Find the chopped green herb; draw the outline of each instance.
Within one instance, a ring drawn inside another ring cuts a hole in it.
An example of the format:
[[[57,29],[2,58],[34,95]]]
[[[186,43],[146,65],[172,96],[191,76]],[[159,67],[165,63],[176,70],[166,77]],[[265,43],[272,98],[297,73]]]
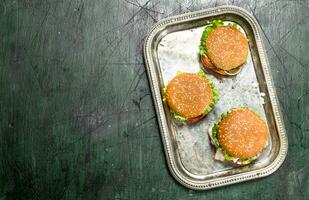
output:
[[[237,26],[237,24],[233,23],[229,23],[228,26],[233,29],[238,29]]]

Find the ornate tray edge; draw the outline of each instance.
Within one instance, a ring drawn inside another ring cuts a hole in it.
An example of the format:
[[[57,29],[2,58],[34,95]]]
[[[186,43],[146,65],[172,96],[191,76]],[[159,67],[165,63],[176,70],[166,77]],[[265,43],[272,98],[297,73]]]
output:
[[[218,187],[232,184],[267,176],[276,171],[282,164],[286,157],[288,148],[288,143],[285,129],[278,103],[278,99],[276,93],[270,70],[268,61],[262,42],[260,34],[260,27],[256,19],[244,9],[234,6],[219,6],[219,7],[207,9],[166,18],[155,24],[146,38],[144,45],[144,54],[148,77],[154,101],[155,108],[157,113],[157,117],[167,162],[170,171],[175,179],[183,185],[191,189],[198,190],[205,190]],[[171,140],[168,133],[168,129],[161,99],[159,84],[156,79],[155,66],[154,60],[152,59],[151,52],[151,45],[154,38],[159,31],[163,30],[166,26],[171,24],[193,20],[217,14],[223,14],[226,13],[231,13],[239,15],[248,21],[254,32],[261,63],[266,82],[275,119],[280,141],[280,147],[278,155],[271,164],[261,169],[234,175],[227,176],[205,181],[195,180],[189,179],[180,172],[176,166],[174,157],[171,148]]]

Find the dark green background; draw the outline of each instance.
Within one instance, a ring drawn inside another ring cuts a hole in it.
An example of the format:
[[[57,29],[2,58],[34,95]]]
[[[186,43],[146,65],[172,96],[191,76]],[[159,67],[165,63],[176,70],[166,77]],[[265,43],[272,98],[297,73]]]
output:
[[[309,199],[309,149],[309,54],[309,0],[283,1],[231,1],[111,0],[0,0],[0,188],[0,199],[181,199]],[[279,170],[269,177],[203,192],[189,190],[178,184],[170,175],[166,165],[143,59],[142,49],[145,36],[155,22],[165,17],[224,4],[233,4],[243,7],[255,15],[263,29],[264,39],[289,138],[289,149],[287,159]]]

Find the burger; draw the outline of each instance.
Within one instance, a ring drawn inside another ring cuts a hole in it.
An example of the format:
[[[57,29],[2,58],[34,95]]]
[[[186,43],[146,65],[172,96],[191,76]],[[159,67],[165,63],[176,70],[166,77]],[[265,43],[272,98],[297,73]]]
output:
[[[194,123],[200,120],[204,117],[212,110],[218,99],[218,93],[213,83],[209,80],[201,70],[198,74],[190,73],[179,73],[170,81],[165,89],[163,101],[167,103],[174,118],[179,121],[182,122]]]
[[[215,159],[222,161],[228,161],[234,163],[238,165],[244,165],[248,164],[257,159],[261,152],[268,144],[268,128],[266,122],[254,111],[248,108],[237,108],[231,110],[226,114],[221,114],[221,119],[210,128],[209,133],[210,138],[212,143],[216,148]]]
[[[236,24],[230,22],[226,27],[221,20],[213,20],[211,24],[205,28],[202,35],[200,49],[199,54],[203,69],[208,72],[214,72],[221,75],[232,76],[237,74],[240,72],[242,64],[246,62],[248,54],[249,49],[248,45],[248,41],[244,34],[239,30]]]

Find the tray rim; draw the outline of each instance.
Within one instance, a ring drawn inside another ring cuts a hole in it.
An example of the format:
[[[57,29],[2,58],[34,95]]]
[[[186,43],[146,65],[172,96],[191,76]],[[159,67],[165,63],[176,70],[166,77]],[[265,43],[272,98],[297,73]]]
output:
[[[144,47],[143,49],[147,72],[156,112],[162,141],[168,167],[171,173],[176,180],[183,185],[191,189],[198,190],[205,190],[250,180],[267,176],[275,172],[282,164],[287,156],[288,146],[287,136],[282,118],[282,114],[280,110],[276,93],[267,57],[260,34],[261,33],[261,29],[256,19],[249,12],[242,8],[235,6],[220,6],[170,17],[161,20],[153,26],[145,40]],[[277,157],[268,165],[260,169],[227,176],[225,177],[220,177],[208,180],[193,180],[193,178],[188,178],[179,171],[171,148],[172,145],[166,122],[162,100],[158,81],[156,80],[155,63],[151,55],[151,47],[153,40],[157,34],[169,25],[176,24],[199,19],[225,13],[229,13],[238,15],[244,18],[250,25],[253,30],[259,56],[269,95],[270,101],[272,107],[277,130],[278,130],[279,142],[280,145]]]

